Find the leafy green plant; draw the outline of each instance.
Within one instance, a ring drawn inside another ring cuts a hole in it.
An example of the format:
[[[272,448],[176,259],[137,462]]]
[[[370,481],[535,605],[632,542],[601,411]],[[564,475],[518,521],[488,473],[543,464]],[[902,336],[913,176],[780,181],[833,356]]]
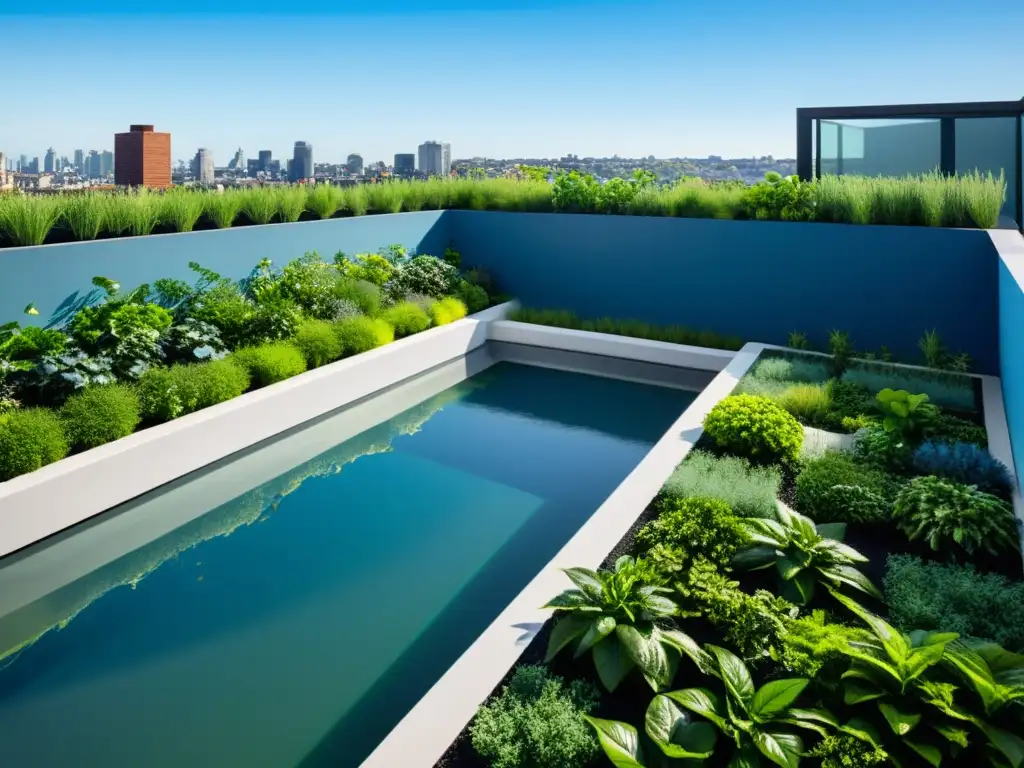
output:
[[[415,293],[427,295],[436,298],[442,298],[453,293],[459,281],[458,270],[453,266],[435,257],[427,255],[420,255],[415,257],[397,271],[389,283],[394,283],[399,294]]]
[[[666,497],[660,502],[660,515],[638,531],[636,539],[639,546],[649,549],[660,543],[685,550],[688,556],[695,559],[701,557],[719,566],[727,566],[738,549],[748,541],[746,530],[727,503],[718,499],[703,497],[680,498]]]
[[[1024,652],[1024,582],[1011,581],[1000,575],[976,571],[971,565],[949,564],[925,561],[911,555],[889,555],[884,581],[884,590],[890,618],[897,627],[958,633],[961,637],[977,638],[994,642],[1014,652]]]
[[[851,419],[857,424],[864,424],[869,414],[875,412],[874,400],[867,388],[858,383],[840,379],[832,379],[827,385],[830,397],[829,415],[832,427],[842,427],[846,419]]]
[[[830,450],[820,457],[805,462],[796,479],[796,506],[802,512],[814,518],[828,520],[832,522],[865,523],[878,522],[886,518],[892,502],[887,500],[895,493],[895,484],[885,472],[875,467],[858,461],[848,453]]]
[[[883,749],[864,740],[842,733],[825,736],[805,756],[820,759],[822,768],[868,768],[872,766],[890,764],[889,754]]]
[[[928,402],[929,398],[927,394],[913,394],[904,390],[895,390],[887,388],[880,391],[876,396],[876,407],[883,417],[882,424],[884,429],[897,435],[907,444],[915,444],[921,440],[938,415],[938,409]]]
[[[961,412],[974,412],[978,410],[975,394],[974,381],[969,377],[953,373],[934,370],[914,369],[878,361],[853,360],[842,376],[842,381],[860,384],[875,393],[886,388],[905,390],[911,392],[928,394],[930,402],[941,408],[946,408]]]
[[[912,448],[899,432],[885,430],[880,424],[871,423],[855,436],[853,453],[860,461],[888,472],[901,473],[908,471],[912,455]]]
[[[225,359],[201,363],[155,368],[150,369],[141,376],[137,386],[142,418],[152,421],[168,421],[241,395],[249,388],[250,380],[248,372],[230,359]]]
[[[385,345],[394,341],[394,329],[383,319],[358,316],[345,318],[334,323],[333,328],[336,336],[342,346],[342,356],[347,357],[367,351]]]
[[[772,656],[785,670],[811,679],[814,686],[822,690],[825,697],[832,697],[842,686],[842,675],[849,666],[845,652],[849,645],[867,639],[866,630],[831,621],[825,611],[816,610],[787,621],[776,653]]]
[[[630,671],[636,667],[655,692],[671,686],[682,653],[701,666],[706,666],[707,656],[690,637],[678,630],[671,628],[663,621],[676,613],[676,605],[664,595],[671,590],[643,583],[633,557],[624,556],[617,559],[613,571],[594,571],[583,568],[566,569],[565,573],[577,588],[568,590],[555,597],[545,607],[555,609],[560,616],[549,637],[546,663],[567,647],[573,647],[575,659],[591,652],[599,679],[607,690],[614,691]]]
[[[69,447],[61,421],[54,412],[43,408],[28,408],[14,410],[0,416],[0,479],[5,481],[17,476],[31,472],[65,457],[68,453]]]
[[[105,386],[88,387],[69,398],[60,411],[60,417],[64,427],[64,432],[71,446],[84,449],[92,448],[125,437],[133,432],[141,419],[139,398],[134,389],[124,385],[113,384]]]
[[[785,388],[772,399],[779,405],[802,423],[810,425],[822,425],[826,423],[831,405],[831,395],[828,387],[818,384],[794,384]]]
[[[708,645],[716,666],[714,673],[723,683],[724,695],[705,688],[689,688],[658,695],[647,711],[647,733],[666,757],[699,760],[710,758],[715,745],[714,734],[705,730],[709,724],[735,744],[731,766],[750,766],[773,764],[789,768],[796,768],[804,751],[803,740],[792,728],[801,728],[825,735],[838,727],[838,723],[828,710],[797,708],[793,706],[809,681],[802,678],[772,680],[757,690],[750,673],[743,661],[724,648]],[[589,718],[607,755],[618,768],[632,768],[646,765],[633,729],[625,724]],[[680,707],[707,720],[694,723],[680,711]]]
[[[733,561],[735,567],[746,570],[755,570],[776,566],[781,583],[783,597],[797,604],[807,604],[814,595],[816,583],[822,581],[827,584],[848,586],[881,599],[881,594],[854,565],[868,560],[863,555],[842,542],[846,527],[844,523],[829,523],[817,525],[809,518],[781,505],[777,511],[777,520],[749,519],[744,521],[752,543],[737,553]]]
[[[788,336],[787,345],[790,348],[800,350],[808,350],[811,348],[808,340],[806,334],[796,331],[791,331]]]
[[[760,220],[793,221],[810,221],[814,216],[814,184],[799,180],[796,176],[783,177],[775,172],[768,172],[763,182],[746,188],[743,195],[743,207],[748,218]]]
[[[948,481],[937,476],[916,477],[905,485],[897,497],[893,512],[893,520],[911,541],[924,540],[933,550],[948,554],[965,553],[969,555],[982,551],[995,555],[1005,551],[1015,551],[1019,546],[1018,524],[1011,508],[1005,501],[974,487]]]
[[[666,496],[685,497],[695,496],[719,499],[727,503],[736,515],[742,517],[774,517],[781,480],[780,472],[775,467],[753,467],[743,458],[731,456],[717,457],[704,451],[693,450],[663,485],[663,492]]]
[[[938,417],[929,427],[930,438],[937,441],[956,442],[979,445],[982,449],[988,446],[987,431],[983,426],[967,420],[944,413],[940,413]]]
[[[395,273],[397,267],[384,256],[377,254],[361,254],[352,259],[339,252],[335,257],[335,265],[340,273],[351,280],[362,280],[379,287],[385,285]]]
[[[482,287],[473,284],[465,280],[460,280],[456,287],[455,294],[462,302],[466,307],[469,314],[473,314],[485,310],[490,304],[490,299],[487,293]]]
[[[757,396],[740,394],[726,397],[713,407],[704,420],[704,431],[719,447],[749,458],[795,464],[803,444],[803,429],[795,418],[769,399]]]
[[[239,349],[227,358],[248,372],[253,387],[268,386],[304,372],[307,368],[306,360],[301,351],[293,344],[282,342],[273,342],[258,346]]]
[[[925,365],[931,368],[942,369],[947,367],[949,358],[948,353],[936,330],[926,331],[918,343],[918,347],[921,351],[925,361]]]
[[[6,340],[0,339],[0,358],[9,361],[31,361],[47,355],[56,355],[62,353],[68,345],[68,338],[63,332],[53,329],[46,329],[33,326],[27,326],[23,328],[15,327]]]
[[[839,378],[846,371],[854,354],[854,347],[848,333],[834,329],[829,333],[829,350],[832,357],[830,362],[832,377]]]
[[[441,326],[455,321],[461,319],[466,316],[468,311],[467,307],[460,299],[453,297],[445,297],[432,304],[429,311],[432,321],[435,326]]]
[[[592,174],[582,174],[575,170],[567,173],[556,173],[552,186],[551,195],[552,205],[556,211],[575,212],[588,212],[595,209],[598,192],[600,185]]]
[[[416,303],[405,301],[388,308],[382,313],[381,318],[387,322],[394,328],[395,336],[399,338],[421,332],[429,327],[431,322],[430,317],[424,309]]]
[[[227,353],[227,346],[222,339],[219,329],[208,323],[191,318],[186,318],[181,323],[171,326],[163,336],[160,341],[164,361],[169,364],[178,362],[187,363],[220,359]]]
[[[382,297],[380,288],[373,283],[363,280],[344,279],[335,286],[335,294],[340,299],[351,303],[356,306],[361,313],[371,317],[377,316],[381,310]]]
[[[493,768],[585,768],[597,753],[598,745],[585,717],[598,703],[600,692],[596,687],[584,681],[577,680],[567,684],[562,678],[552,675],[542,666],[526,665],[517,667],[510,681],[499,694],[480,707],[470,727],[470,735],[474,749]]]
[[[316,368],[339,359],[342,354],[342,343],[338,338],[331,323],[323,320],[306,320],[300,324],[292,341],[302,354],[310,368]]]

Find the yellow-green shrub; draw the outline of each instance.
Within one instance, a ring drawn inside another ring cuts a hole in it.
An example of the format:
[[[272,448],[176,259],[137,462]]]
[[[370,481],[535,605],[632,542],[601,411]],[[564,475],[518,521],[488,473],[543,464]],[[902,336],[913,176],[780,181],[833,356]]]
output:
[[[704,422],[705,433],[720,447],[745,457],[767,461],[794,462],[798,459],[803,443],[803,429],[793,416],[767,397],[740,394],[730,396],[722,400],[709,412]]]
[[[321,366],[339,359],[342,354],[342,345],[335,332],[331,323],[321,320],[307,320],[300,324],[292,341],[302,353],[309,367],[314,368]]]
[[[391,325],[382,319],[363,317],[350,317],[338,321],[333,324],[334,333],[342,346],[342,357],[347,357],[367,351],[385,345],[394,341],[395,333]]]
[[[285,342],[274,342],[258,346],[239,349],[228,358],[248,372],[254,387],[268,386],[304,372],[307,368],[306,361],[302,353],[295,345]]]
[[[468,313],[468,309],[465,303],[458,299],[453,297],[445,297],[432,304],[430,311],[434,325],[438,326],[450,323],[465,317]]]
[[[167,368],[152,368],[144,373],[137,384],[143,418],[156,421],[167,421],[242,395],[250,386],[249,372],[229,358],[208,362],[174,366]]]
[[[383,312],[382,318],[394,328],[395,336],[399,338],[421,332],[430,326],[431,320],[426,311],[419,304],[409,301],[404,301],[393,306]]]
[[[0,417],[0,480],[7,480],[57,461],[67,455],[69,447],[60,418],[52,411],[42,408],[17,409]]]
[[[60,414],[66,436],[73,447],[88,449],[122,438],[132,433],[141,420],[141,412],[139,398],[134,388],[119,384],[88,387],[74,395],[61,407]]]

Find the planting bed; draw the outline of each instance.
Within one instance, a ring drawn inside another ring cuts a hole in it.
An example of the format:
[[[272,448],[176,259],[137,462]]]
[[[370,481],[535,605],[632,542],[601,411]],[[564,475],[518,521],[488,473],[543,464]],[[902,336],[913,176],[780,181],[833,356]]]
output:
[[[436,768],[480,768],[617,766],[704,765],[1012,765],[1024,764],[1024,713],[1011,701],[1024,695],[1024,592],[1013,472],[988,453],[980,378],[855,358],[852,354],[819,355],[767,348],[731,395],[710,411],[699,443],[595,573],[581,567],[566,573],[577,587],[552,599],[555,611],[484,706],[440,760]]]

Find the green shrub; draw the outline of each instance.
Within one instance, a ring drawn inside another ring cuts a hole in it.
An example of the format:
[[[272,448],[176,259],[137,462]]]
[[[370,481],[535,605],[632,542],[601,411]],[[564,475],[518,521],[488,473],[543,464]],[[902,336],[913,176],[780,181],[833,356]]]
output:
[[[1019,548],[1018,524],[1010,506],[1001,499],[970,486],[963,485],[932,476],[914,478],[899,493],[893,511],[893,519],[911,541],[920,540],[926,541],[933,550],[950,554],[962,552],[972,555],[977,551],[984,550],[994,555],[1007,551],[1015,551]]]
[[[949,373],[911,369],[887,363],[857,360],[843,373],[842,380],[862,385],[873,394],[887,388],[927,394],[931,402],[940,407],[965,412],[974,412],[976,408],[973,379],[966,376]]]
[[[795,384],[787,387],[772,399],[785,410],[803,423],[810,425],[820,425],[826,423],[828,412],[831,406],[830,392],[826,386],[819,384]]]
[[[829,621],[824,611],[816,610],[786,622],[786,630],[783,636],[777,661],[786,671],[813,679],[816,685],[832,691],[842,687],[842,674],[849,668],[848,659],[844,652],[850,642],[862,642],[871,638],[864,630]]]
[[[880,424],[875,423],[870,425],[856,435],[853,453],[864,462],[885,470],[899,473],[906,472],[909,466],[912,454],[912,447],[904,441],[899,433],[885,430]]]
[[[542,666],[517,666],[508,685],[479,709],[469,730],[473,746],[492,768],[583,768],[591,763],[598,751],[598,743],[584,718],[597,704],[600,692],[590,683],[579,679],[567,685],[560,677],[553,676]]]
[[[875,746],[863,740],[841,733],[826,736],[807,753],[808,757],[821,758],[821,768],[869,768],[870,766],[891,764],[888,753],[879,746]]]
[[[250,381],[248,372],[229,358],[210,362],[171,366],[167,368],[152,368],[142,375],[137,387],[143,419],[156,421],[168,421],[193,412],[238,397],[248,389]]]
[[[466,306],[469,313],[476,313],[484,310],[489,306],[490,300],[485,289],[466,280],[461,280],[456,288],[456,295]]]
[[[888,558],[883,585],[891,622],[906,631],[914,629],[957,633],[964,637],[972,637],[997,643],[1011,652],[1024,652],[1024,582],[1011,581],[1000,575],[976,572],[971,565],[946,564],[924,561],[909,555],[892,555]]]
[[[463,318],[468,314],[467,306],[457,298],[451,297],[447,297],[439,300],[431,305],[430,312],[434,325],[439,326],[447,324]]]
[[[140,422],[141,418],[139,398],[134,389],[125,385],[113,384],[112,385],[88,387],[69,398],[60,411],[66,436],[73,447],[87,449],[108,443],[131,434]]]
[[[340,299],[352,302],[364,315],[375,316],[380,313],[382,302],[381,289],[371,282],[364,280],[358,280],[344,279],[335,284],[335,295]]]
[[[419,293],[439,299],[454,292],[459,280],[458,270],[453,266],[435,257],[427,255],[420,255],[415,257],[397,271],[393,279],[397,283],[401,293]]]
[[[798,459],[803,443],[803,429],[795,418],[769,399],[757,396],[740,394],[727,397],[718,403],[708,414],[704,421],[704,431],[719,447],[745,457],[774,462],[794,463]]]
[[[332,324],[323,320],[307,320],[300,324],[292,341],[302,354],[310,368],[316,368],[339,359],[342,353],[342,345],[335,332]]]
[[[677,498],[668,497],[662,500],[660,514],[655,520],[645,525],[637,534],[637,541],[644,549],[649,549],[660,543],[683,550],[691,558],[701,557],[721,567],[727,566],[738,549],[748,541],[746,531],[726,501],[704,497]]]
[[[241,348],[228,358],[248,372],[253,387],[267,386],[287,379],[302,373],[307,369],[306,361],[302,353],[295,345],[284,342],[273,342],[258,346]]]
[[[822,456],[805,462],[796,480],[796,506],[803,513],[820,522],[838,522],[867,523],[881,521],[886,517],[896,490],[896,482],[879,469],[858,461],[848,453],[830,450]]]
[[[65,457],[70,450],[61,421],[53,411],[41,408],[17,409],[0,416],[0,480],[8,480],[14,477],[31,472]]]
[[[387,322],[378,318],[360,317],[348,317],[333,324],[335,335],[341,343],[341,351],[342,357],[349,357],[389,344],[395,340],[395,331]]]
[[[857,431],[847,429],[845,419],[854,420],[849,424],[863,424],[867,416],[875,412],[874,399],[872,393],[861,384],[840,379],[829,380],[828,386],[830,398],[829,420],[833,428],[838,427],[842,428],[846,431]]]
[[[13,335],[4,343],[0,345],[0,358],[10,361],[33,360],[46,355],[55,355],[64,351],[68,343],[68,337],[61,331],[30,326],[26,326]]]
[[[975,444],[983,448],[987,447],[987,432],[984,427],[970,421],[941,412],[937,419],[931,424],[929,432],[932,439],[953,443],[958,442],[962,443]]]
[[[382,318],[394,328],[395,336],[399,338],[419,333],[430,326],[431,320],[426,311],[418,304],[408,301],[404,301],[389,308],[382,313]]]
[[[718,457],[703,451],[694,450],[673,473],[663,487],[663,491],[667,496],[716,498],[726,502],[738,517],[774,518],[776,510],[776,500],[781,482],[781,474],[773,467],[751,467],[745,459],[730,456]]]

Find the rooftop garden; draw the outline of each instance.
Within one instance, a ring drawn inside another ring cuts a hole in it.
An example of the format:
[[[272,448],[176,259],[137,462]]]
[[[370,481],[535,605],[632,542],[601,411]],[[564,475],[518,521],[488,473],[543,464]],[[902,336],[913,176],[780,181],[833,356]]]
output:
[[[196,282],[163,279],[125,291],[109,277],[95,277],[93,282],[106,294],[97,305],[80,307],[57,328],[21,327],[17,321],[0,326],[0,482],[30,472],[73,453],[102,445],[152,425],[163,423],[332,362],[453,321],[489,306],[497,296],[492,279],[480,271],[460,272],[460,255],[449,248],[443,258],[410,254],[400,246],[390,246],[376,254],[338,255],[329,263],[313,252],[276,269],[265,259],[242,281],[232,281],[193,262]]]
[[[946,370],[899,366],[855,351],[845,334],[833,333],[830,353],[766,349],[734,391],[709,412],[698,444],[599,568],[568,568],[565,591],[550,598],[551,619],[438,764],[439,768],[559,768],[683,766],[903,766],[982,765],[1020,767],[1024,760],[1024,613],[1020,531],[1011,506],[1013,483],[1009,470],[989,453],[978,380],[950,369],[964,366],[930,334],[921,340],[922,356]]]
[[[600,184],[594,177],[570,171],[547,181],[547,169],[526,169],[521,179],[435,179],[333,187],[329,185],[257,187],[216,192],[179,188],[164,192],[91,192],[48,195],[0,194],[0,248],[76,241],[364,215],[445,209],[592,213],[699,218],[744,219],[981,228],[995,227],[1005,195],[1005,180],[977,174],[947,177],[936,174],[898,179],[843,176],[804,182],[770,173],[762,183],[753,186],[688,179],[660,186],[650,172],[638,171],[629,179],[614,178]]]

